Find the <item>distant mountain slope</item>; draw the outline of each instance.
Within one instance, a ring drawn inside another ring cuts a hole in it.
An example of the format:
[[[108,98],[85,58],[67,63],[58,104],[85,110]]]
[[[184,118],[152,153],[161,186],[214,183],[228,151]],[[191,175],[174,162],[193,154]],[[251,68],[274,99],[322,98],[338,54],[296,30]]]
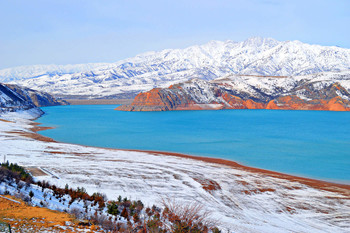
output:
[[[53,97],[51,94],[44,92],[37,91],[32,89],[12,84],[4,84],[19,95],[27,101],[32,101],[35,106],[40,107],[49,106],[64,105],[68,105],[68,102],[65,101],[61,99]]]
[[[22,87],[15,85],[0,84],[0,114],[3,112],[10,112],[24,110],[34,109],[40,115],[44,113],[37,107],[45,106],[60,105],[66,105],[67,102],[60,100],[58,100],[49,94],[47,93],[35,91],[31,89]]]
[[[253,38],[241,42],[225,41],[213,41],[200,46],[194,46],[183,49],[170,49],[157,52],[148,52],[116,63],[106,64],[92,64],[72,66],[49,67],[43,66],[12,68],[12,69],[0,70],[0,81],[12,82],[35,89],[52,93],[56,95],[95,97],[127,97],[134,96],[141,91],[146,91],[156,87],[166,87],[172,84],[186,81],[193,78],[198,78],[204,80],[211,80],[229,74],[280,76],[303,75],[329,71],[341,71],[350,69],[350,49],[306,44],[298,41],[287,41],[281,42],[273,39]]]
[[[163,89],[157,88],[147,92],[138,94],[135,98],[132,104],[119,106],[116,110],[131,111],[152,111],[185,110],[220,109],[282,109],[305,110],[321,110],[350,111],[350,71],[335,73],[326,73],[311,75],[291,77],[241,76],[230,75],[210,81],[206,81],[198,79],[193,79],[189,81],[171,86]]]
[[[39,77],[43,75],[59,75],[70,74],[88,71],[97,68],[107,66],[108,68],[109,63],[90,63],[86,64],[66,65],[35,65],[21,66],[10,68],[0,70],[0,75],[2,82],[7,82],[16,80],[29,79]]]
[[[15,92],[11,90],[11,89],[4,85],[0,84],[0,105],[1,109],[8,108],[15,108],[19,106],[26,106],[30,108],[34,107],[34,104],[31,103],[27,101],[20,96]]]

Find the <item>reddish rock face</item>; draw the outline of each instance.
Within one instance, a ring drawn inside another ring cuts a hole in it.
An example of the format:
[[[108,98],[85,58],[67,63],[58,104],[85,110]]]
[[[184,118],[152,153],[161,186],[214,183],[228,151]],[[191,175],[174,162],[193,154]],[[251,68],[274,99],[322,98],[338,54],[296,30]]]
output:
[[[153,111],[160,111],[169,110],[166,102],[162,100],[161,95],[160,97],[159,89],[152,89],[151,91],[143,93],[138,94],[131,105],[134,108],[140,108],[140,111],[143,108],[148,108],[152,109],[153,107]]]
[[[285,97],[280,97],[274,100],[272,100],[267,104],[266,109],[271,109],[294,110],[317,110],[340,111],[350,111],[349,107],[350,105],[349,101],[345,100],[338,96],[333,98],[329,100],[317,99],[319,100],[313,100],[307,101],[303,100],[296,96],[283,96]]]
[[[350,101],[342,98],[336,94],[336,91],[347,91],[338,86],[338,84],[334,84],[327,87],[326,89],[314,94],[315,99],[306,100],[292,94],[290,95],[280,96],[267,101],[265,100],[255,100],[248,98],[244,99],[227,90],[214,87],[210,90],[211,95],[208,98],[208,94],[197,90],[184,90],[181,85],[175,85],[165,89],[157,88],[147,92],[138,94],[131,105],[122,105],[116,108],[116,110],[127,111],[158,111],[181,110],[202,110],[235,109],[264,109],[287,110],[318,110],[341,111],[350,111]]]
[[[239,97],[225,93],[221,97],[230,105],[224,108],[227,109],[264,109],[266,105],[265,103],[259,103],[254,101],[250,99],[246,100],[244,100]]]
[[[191,103],[195,103],[192,101],[188,101],[185,97],[172,92],[165,93],[161,92],[159,88],[155,88],[148,92],[143,93],[139,93],[135,98],[132,104],[128,105],[122,105],[115,109],[117,110],[128,111],[158,111],[179,110],[186,110],[188,107],[190,110]],[[193,108],[197,108],[194,105]]]

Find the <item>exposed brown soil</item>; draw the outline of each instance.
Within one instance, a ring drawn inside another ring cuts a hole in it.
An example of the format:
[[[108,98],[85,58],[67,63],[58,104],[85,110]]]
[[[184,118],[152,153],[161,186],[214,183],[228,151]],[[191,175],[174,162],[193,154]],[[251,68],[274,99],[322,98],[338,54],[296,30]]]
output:
[[[44,151],[45,153],[56,154],[69,154],[79,156],[83,156],[92,155],[89,153],[84,153],[72,152],[56,151]]]
[[[242,193],[247,194],[247,195],[260,193],[269,192],[274,192],[277,190],[270,188],[261,188],[261,189],[245,190],[242,191]]]
[[[46,130],[50,129],[54,129],[56,127],[45,127],[41,126],[40,127],[41,123],[35,122],[31,122],[30,124],[32,127],[30,130],[34,132],[37,132]]]
[[[10,123],[14,123],[14,122],[2,119],[0,119],[0,121]]]
[[[78,228],[82,229],[84,228],[90,231],[91,227],[78,226],[78,222],[73,217],[66,213],[51,210],[46,208],[38,207],[33,207],[28,205],[24,203],[20,200],[15,199],[16,202],[6,199],[1,196],[0,199],[0,221],[10,224],[13,232],[39,232],[43,231],[50,232],[77,232]],[[70,225],[69,229],[63,229],[59,226],[65,226],[68,221]],[[14,200],[14,198],[14,197],[8,195],[5,197]]]
[[[288,206],[286,207],[286,211],[287,211],[291,214],[293,214],[297,211],[293,208]]]
[[[54,129],[54,127],[46,127],[40,126],[36,126],[31,129],[34,133],[35,132],[42,131],[50,129]]]
[[[44,151],[42,152],[53,154],[67,154],[67,152],[59,151]]]
[[[44,172],[44,171],[37,167],[25,167],[26,170],[30,172],[33,176],[37,177],[38,176],[47,176],[48,174]]]
[[[14,134],[30,138],[41,141],[46,142],[56,142],[56,141],[48,137],[43,136],[37,133],[37,132],[46,130],[50,129],[54,129],[54,127],[48,127],[38,126],[42,124],[40,123],[36,122],[32,122],[29,124],[33,127],[30,130],[33,132],[19,131],[9,131],[6,133]]]
[[[208,192],[214,191],[217,190],[221,190],[221,187],[220,186],[216,181],[208,179],[202,178],[192,178],[203,186],[201,187]]]
[[[247,186],[250,184],[248,182],[240,180],[237,180],[236,183],[242,184],[243,186]]]
[[[14,134],[30,138],[41,141],[46,142],[56,142],[56,141],[48,137],[46,137],[34,132],[33,133],[29,132],[21,131],[9,131],[6,133]]]

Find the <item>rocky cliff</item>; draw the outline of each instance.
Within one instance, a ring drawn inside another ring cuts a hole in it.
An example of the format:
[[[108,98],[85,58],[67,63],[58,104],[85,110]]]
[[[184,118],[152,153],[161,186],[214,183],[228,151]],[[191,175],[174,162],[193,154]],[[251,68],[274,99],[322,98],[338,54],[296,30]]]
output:
[[[169,88],[155,88],[150,91],[138,94],[135,98],[132,104],[119,106],[116,110],[129,111],[157,111],[180,110],[197,110],[220,109],[268,109],[313,110],[350,111],[350,71],[345,72],[331,73],[324,73],[313,75],[289,77],[243,76],[231,75],[210,81],[195,79],[182,83],[170,86]]]
[[[27,101],[32,101],[35,106],[40,107],[49,106],[64,105],[68,105],[68,102],[65,101],[61,99],[56,98],[49,94],[49,93],[38,91],[28,88],[12,84],[4,84],[8,87],[22,97]]]
[[[0,114],[4,112],[10,112],[24,110],[35,109],[38,113],[43,114],[43,113],[38,107],[46,106],[59,105],[64,105],[69,104],[62,100],[58,100],[49,94],[48,93],[40,92],[27,88],[15,85],[1,84],[0,82]]]

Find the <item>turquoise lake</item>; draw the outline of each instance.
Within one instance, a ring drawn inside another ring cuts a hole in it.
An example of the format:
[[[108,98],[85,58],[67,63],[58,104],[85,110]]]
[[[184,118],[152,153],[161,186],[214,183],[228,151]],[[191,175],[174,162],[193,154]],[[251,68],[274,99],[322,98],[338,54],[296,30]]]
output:
[[[245,165],[296,175],[325,180],[344,183],[350,183],[350,112],[306,111],[250,110],[191,111],[149,112],[128,112],[114,111],[115,105],[75,105],[70,106],[58,106],[41,108],[47,113],[36,121],[44,125],[57,127],[52,130],[41,131],[40,134],[50,137],[58,141],[93,146],[113,148],[167,151],[203,156],[222,158],[232,160]]]

